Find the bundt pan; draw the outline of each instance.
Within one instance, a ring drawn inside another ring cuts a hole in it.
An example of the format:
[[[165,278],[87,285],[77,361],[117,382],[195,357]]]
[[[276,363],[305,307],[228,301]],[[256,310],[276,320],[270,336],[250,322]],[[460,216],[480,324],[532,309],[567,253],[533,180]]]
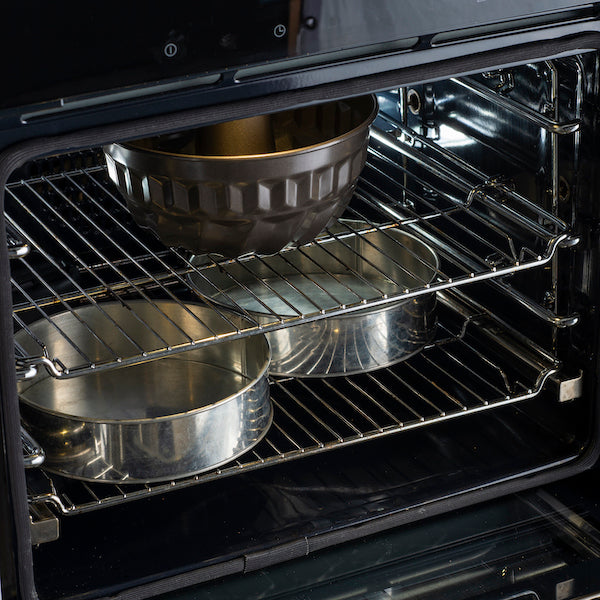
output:
[[[112,144],[104,148],[109,176],[126,199],[129,210],[138,224],[154,231],[165,245],[183,247],[195,253],[217,253],[232,257],[252,252],[272,255],[290,243],[301,244],[309,242],[341,215],[351,198],[358,177],[365,163],[370,125],[378,112],[375,96],[366,96],[268,115],[227,122],[193,130],[120,144]]]

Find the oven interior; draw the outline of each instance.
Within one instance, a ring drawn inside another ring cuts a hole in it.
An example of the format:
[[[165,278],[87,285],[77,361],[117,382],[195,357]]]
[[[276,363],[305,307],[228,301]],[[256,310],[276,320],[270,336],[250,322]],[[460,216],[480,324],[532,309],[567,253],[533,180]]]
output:
[[[275,418],[265,438],[249,452],[220,467],[177,480],[144,484],[84,482],[45,471],[35,439],[23,439],[32,529],[34,577],[40,598],[107,596],[174,576],[178,586],[254,570],[475,501],[481,493],[500,485],[522,489],[533,476],[591,464],[596,443],[597,283],[597,162],[598,54],[588,53],[379,92],[379,113],[371,129],[367,163],[350,204],[339,223],[306,246],[325,253],[331,239],[345,240],[371,232],[406,231],[431,245],[440,260],[432,282],[418,282],[391,297],[374,289],[327,310],[296,310],[291,318],[241,327],[235,335],[241,338],[436,292],[437,321],[434,339],[419,353],[392,366],[366,373],[330,378],[272,378],[269,385]],[[108,301],[153,303],[166,298],[184,302],[202,302],[188,275],[212,269],[253,271],[265,258],[251,254],[231,259],[209,254],[200,265],[185,250],[167,247],[133,222],[123,199],[107,175],[102,149],[93,149],[36,160],[15,171],[6,188],[6,217],[11,263],[15,331],[30,332],[27,344],[15,344],[20,386],[41,372],[64,381],[153,359],[157,370],[168,355],[221,341],[210,335],[171,347],[135,348],[127,357],[114,354],[97,363],[80,354],[53,357],[29,328],[34,322]],[[384,253],[380,269],[393,260]],[[275,257],[284,263],[288,248]]]

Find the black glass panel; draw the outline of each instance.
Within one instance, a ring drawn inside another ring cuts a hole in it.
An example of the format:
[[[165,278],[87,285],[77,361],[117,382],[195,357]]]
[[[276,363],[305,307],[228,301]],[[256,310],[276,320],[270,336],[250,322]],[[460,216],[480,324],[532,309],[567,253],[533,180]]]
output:
[[[500,3],[489,0],[468,1],[406,0],[400,3],[395,0],[232,0],[193,2],[177,0],[167,3],[107,1],[100,3],[63,2],[59,3],[10,3],[3,7],[0,29],[0,62],[3,92],[0,96],[0,109],[37,103],[160,81],[174,80],[297,56],[304,57],[320,53],[341,52],[345,57],[352,56],[350,49],[376,47],[381,51],[395,41],[423,37],[424,41],[441,32],[466,31],[465,35],[482,35],[477,27],[493,27],[487,32],[502,30],[524,27],[523,19],[532,19],[531,26],[543,26],[545,17],[539,16],[590,5],[574,0],[508,0]],[[577,17],[572,11],[548,17],[549,22]]]
[[[193,74],[286,56],[287,48],[288,4],[286,0],[247,0],[228,2],[188,2],[176,0],[168,3],[117,2],[111,0],[97,4],[66,3],[35,3],[35,9],[25,2],[4,7],[0,39],[0,61],[3,79],[2,107],[45,100],[136,83],[148,82]]]

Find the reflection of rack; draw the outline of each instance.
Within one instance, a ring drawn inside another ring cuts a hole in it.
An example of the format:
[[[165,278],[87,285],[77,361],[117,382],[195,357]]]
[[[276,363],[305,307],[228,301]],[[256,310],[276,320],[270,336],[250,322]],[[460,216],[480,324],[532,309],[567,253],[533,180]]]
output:
[[[271,392],[275,413],[274,422],[265,439],[254,449],[237,460],[216,470],[174,482],[149,485],[113,485],[86,483],[47,474],[40,470],[28,472],[30,500],[34,503],[47,503],[63,514],[75,514],[185,487],[342,446],[436,423],[531,398],[539,393],[547,380],[560,366],[551,357],[535,346],[517,341],[516,334],[504,328],[482,309],[455,292],[440,294],[438,339],[421,353],[393,367],[367,374],[327,379],[287,379],[272,382]]]
[[[415,278],[409,288],[398,284],[396,293],[383,293],[376,286],[354,294],[355,301],[305,312],[296,308],[290,317],[282,318],[273,313],[260,327],[250,316],[247,327],[230,329],[226,337],[240,337],[390,302],[542,265],[549,261],[559,246],[571,243],[565,224],[498,182],[481,180],[480,174],[453,155],[408,131],[403,132],[405,143],[375,129],[369,162],[347,216],[368,223],[359,230],[344,221],[339,230],[327,232],[311,245],[326,255],[328,242],[373,231],[399,227],[428,242],[441,258],[440,266],[430,265],[435,274],[432,284]],[[176,249],[167,250],[152,237],[133,224],[123,202],[110,183],[102,167],[92,167],[11,183],[7,189],[7,220],[18,236],[33,249],[28,257],[18,260],[12,275],[16,326],[27,331],[32,320],[51,319],[52,314],[91,304],[101,311],[101,300],[118,300],[126,305],[131,298],[150,302],[159,297],[181,302],[210,301],[190,287],[187,276],[193,272],[202,278],[208,269],[250,268],[263,260],[254,254],[229,261],[213,257],[198,266],[187,254]],[[134,363],[218,341],[224,336],[208,334],[200,340],[183,332],[181,341],[168,347],[141,348],[130,356],[116,356],[95,362],[83,359],[73,364],[63,364],[60,357],[46,356],[44,341],[33,338],[19,350],[19,369],[32,371],[32,365],[42,364],[56,377],[68,377]],[[427,156],[416,146],[428,143]],[[384,262],[395,260],[381,251]],[[286,262],[287,249],[278,255]],[[231,273],[232,287],[239,285]],[[356,254],[356,262],[365,259]],[[410,180],[409,186],[399,182]]]

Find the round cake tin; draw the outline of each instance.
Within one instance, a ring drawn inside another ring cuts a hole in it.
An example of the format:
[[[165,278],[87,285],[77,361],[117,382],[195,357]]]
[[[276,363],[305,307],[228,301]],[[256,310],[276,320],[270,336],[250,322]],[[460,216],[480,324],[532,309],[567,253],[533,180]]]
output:
[[[391,228],[344,236],[263,259],[228,264],[222,268],[208,268],[190,275],[192,283],[201,293],[229,308],[241,307],[261,324],[273,323],[277,318],[284,319],[313,314],[385,295],[401,294],[406,288],[422,287],[434,280],[438,267],[438,256],[429,246],[411,234],[396,228]],[[272,355],[270,373],[277,376],[320,377],[357,374],[385,367],[405,359],[419,351],[432,340],[436,325],[436,295],[432,292],[352,312],[282,328],[267,333]],[[194,257],[197,265],[205,264],[204,257]],[[362,225],[353,221],[353,229],[360,230]]]
[[[81,480],[121,483],[155,482],[188,476],[222,465],[250,449],[265,435],[272,418],[267,376],[270,354],[266,338],[262,334],[251,337],[226,341],[135,365],[62,379],[42,373],[32,380],[20,383],[19,392],[23,424],[46,451],[45,469]],[[45,341],[48,352],[64,361],[75,358],[72,342],[89,358],[103,356],[106,344],[115,352],[130,351],[128,339],[141,346],[152,347],[157,336],[173,342],[184,331],[189,335],[205,332],[196,317],[216,332],[224,333],[231,327],[213,311],[204,307],[167,301],[130,301],[127,308],[117,303],[102,303],[101,309],[90,306],[33,323],[29,328],[34,335]],[[29,334],[20,331],[15,338],[24,347],[31,343]],[[115,321],[126,335],[107,325],[109,319]],[[240,317],[231,313],[230,320],[241,323]],[[158,320],[157,310],[167,316]]]

